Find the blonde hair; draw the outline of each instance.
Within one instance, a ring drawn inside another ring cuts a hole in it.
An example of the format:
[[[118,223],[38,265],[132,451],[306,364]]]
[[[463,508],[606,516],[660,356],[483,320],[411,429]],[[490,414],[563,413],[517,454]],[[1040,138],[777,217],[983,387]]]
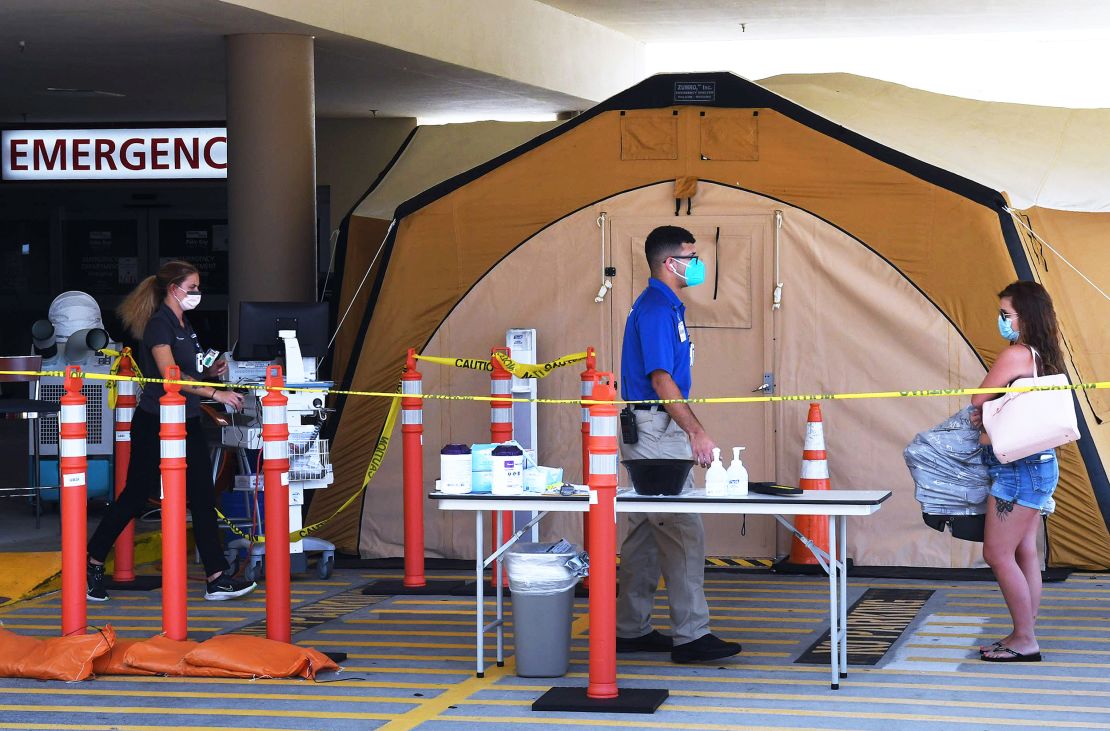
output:
[[[141,340],[146,326],[153,314],[164,299],[170,285],[180,285],[188,276],[200,273],[193,265],[184,261],[175,260],[164,263],[156,274],[146,277],[131,291],[117,309],[117,313],[128,330],[134,337]]]

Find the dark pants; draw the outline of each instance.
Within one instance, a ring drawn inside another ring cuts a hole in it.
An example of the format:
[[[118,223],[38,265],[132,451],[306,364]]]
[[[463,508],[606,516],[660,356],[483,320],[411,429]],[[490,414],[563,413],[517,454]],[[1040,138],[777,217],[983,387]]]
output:
[[[136,408],[131,427],[131,452],[125,489],[109,507],[88,544],[88,556],[100,561],[105,560],[116,539],[130,521],[145,512],[149,498],[158,499],[160,494],[160,439],[158,434],[160,423],[158,415]],[[211,459],[203,433],[200,416],[186,420],[186,498],[191,511],[194,537],[207,576],[228,569],[217,522]]]

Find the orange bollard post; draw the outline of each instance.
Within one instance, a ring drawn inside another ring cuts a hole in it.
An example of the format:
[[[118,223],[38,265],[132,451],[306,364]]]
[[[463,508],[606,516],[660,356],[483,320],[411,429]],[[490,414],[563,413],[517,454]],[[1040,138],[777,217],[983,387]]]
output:
[[[262,399],[262,431],[266,550],[265,554],[266,590],[265,596],[267,639],[289,643],[291,638],[289,491],[289,430],[287,420],[288,397],[283,393],[284,381],[281,365],[269,365],[266,370],[265,387],[268,393]]]
[[[82,392],[83,378],[79,366],[66,367],[64,384],[65,394],[60,398],[61,408],[59,418],[59,463],[62,527],[62,614],[61,629],[63,637],[84,632],[87,625],[86,567],[87,517],[86,452],[87,448],[86,399]]]
[[[581,415],[582,471],[582,484],[589,485],[589,442],[590,428],[589,424],[590,414],[589,407],[583,404],[580,409]],[[581,375],[581,388],[580,393],[583,399],[590,399],[596,378],[596,361],[595,350],[591,347],[587,347],[586,367]],[[584,514],[582,527],[583,537],[582,542],[585,547],[589,547],[589,518]],[[583,581],[583,585],[587,590],[590,584],[588,575]]]
[[[117,395],[115,411],[114,471],[115,493],[117,499],[125,488],[131,448],[130,435],[131,423],[137,403],[136,393],[137,387],[135,381],[121,380],[117,382]],[[115,542],[115,560],[112,581],[118,583],[129,583],[135,581],[134,564],[134,520],[128,523]],[[134,377],[135,372],[132,366],[132,353],[130,348],[123,348],[118,375],[125,378]]]
[[[590,508],[588,514],[592,583],[589,601],[589,680],[586,696],[593,699],[617,698],[616,669],[616,541],[615,498],[617,483],[618,445],[618,409],[612,402],[616,397],[613,373],[599,373],[591,395],[592,400],[602,402],[590,406],[589,467]]]
[[[811,403],[808,413],[799,486],[804,490],[830,490],[830,480],[823,431],[823,420],[819,403]],[[795,529],[807,537],[818,547],[827,553],[829,548],[828,516],[795,516]],[[794,535],[788,563],[802,565],[819,565],[817,559],[795,535]]]
[[[160,401],[160,464],[162,487],[161,511],[163,540],[162,553],[162,631],[169,639],[183,641],[187,639],[187,561],[186,538],[186,445],[185,398],[180,394],[180,383],[164,383],[165,392]],[[167,369],[166,378],[171,381],[180,381],[180,369],[175,364]]]
[[[411,348],[407,351],[405,371],[402,377],[402,392],[401,407],[402,413],[403,487],[404,568],[403,586],[407,588],[421,588],[427,586],[424,571],[424,549],[423,445],[422,392],[422,375],[416,368],[415,350]]]
[[[512,401],[493,400],[491,404],[491,443],[499,444],[513,440],[512,409]],[[491,396],[495,398],[502,397],[506,399],[511,398],[511,384],[512,374],[493,356],[498,353],[507,358],[512,356],[509,347],[491,348]],[[491,552],[498,550],[496,521],[501,520],[501,534],[504,539],[514,534],[513,513],[506,511],[500,511],[491,513]],[[503,577],[504,585],[508,585],[507,572]]]

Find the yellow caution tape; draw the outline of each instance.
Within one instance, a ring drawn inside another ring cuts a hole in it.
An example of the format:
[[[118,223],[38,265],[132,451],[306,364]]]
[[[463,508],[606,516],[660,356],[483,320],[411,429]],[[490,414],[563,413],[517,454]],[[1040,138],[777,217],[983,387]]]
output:
[[[361,487],[330,515],[326,518],[295,531],[290,532],[289,539],[291,543],[298,541],[316,532],[352,504],[361,496],[380,467],[387,452],[399,410],[400,402],[396,398],[391,404],[382,433],[374,450]],[[253,543],[265,543],[265,535],[251,535],[241,530],[216,508],[217,517],[232,533]]]
[[[110,375],[117,375],[124,357],[128,358],[137,377],[142,379],[142,373],[129,348],[119,351],[108,348],[102,348],[99,352],[112,357],[115,359],[112,364],[110,370]],[[114,409],[116,405],[119,379],[108,381],[109,408]]]
[[[513,375],[519,378],[544,378],[555,370],[585,360],[588,355],[584,352],[567,355],[550,362],[541,364],[520,363],[506,356],[502,353],[494,353],[493,357],[508,371]],[[436,356],[416,355],[415,359],[446,366],[489,372],[493,369],[490,360],[446,357]]]

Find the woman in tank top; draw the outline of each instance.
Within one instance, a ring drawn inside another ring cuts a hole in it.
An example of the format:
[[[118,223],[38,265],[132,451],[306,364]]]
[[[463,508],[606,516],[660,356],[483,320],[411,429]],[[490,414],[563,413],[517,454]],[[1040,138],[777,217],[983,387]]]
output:
[[[1051,511],[1051,499],[1059,474],[1055,450],[1046,450],[1004,465],[998,461],[984,432],[983,461],[990,473],[991,485],[988,499],[983,554],[995,575],[1012,619],[1013,631],[1002,639],[980,648],[982,660],[992,662],[1039,662],[1042,654],[1034,631],[1041,595],[1041,560],[1036,546],[1041,513]],[[1065,372],[1056,317],[1051,298],[1045,289],[1035,282],[1017,281],[1000,291],[998,324],[1000,335],[1012,343],[1001,352],[982,383],[981,388],[1008,386],[1019,378]],[[982,394],[971,397],[972,405],[977,408],[1003,394]],[[976,411],[972,421],[981,427],[981,415]]]

